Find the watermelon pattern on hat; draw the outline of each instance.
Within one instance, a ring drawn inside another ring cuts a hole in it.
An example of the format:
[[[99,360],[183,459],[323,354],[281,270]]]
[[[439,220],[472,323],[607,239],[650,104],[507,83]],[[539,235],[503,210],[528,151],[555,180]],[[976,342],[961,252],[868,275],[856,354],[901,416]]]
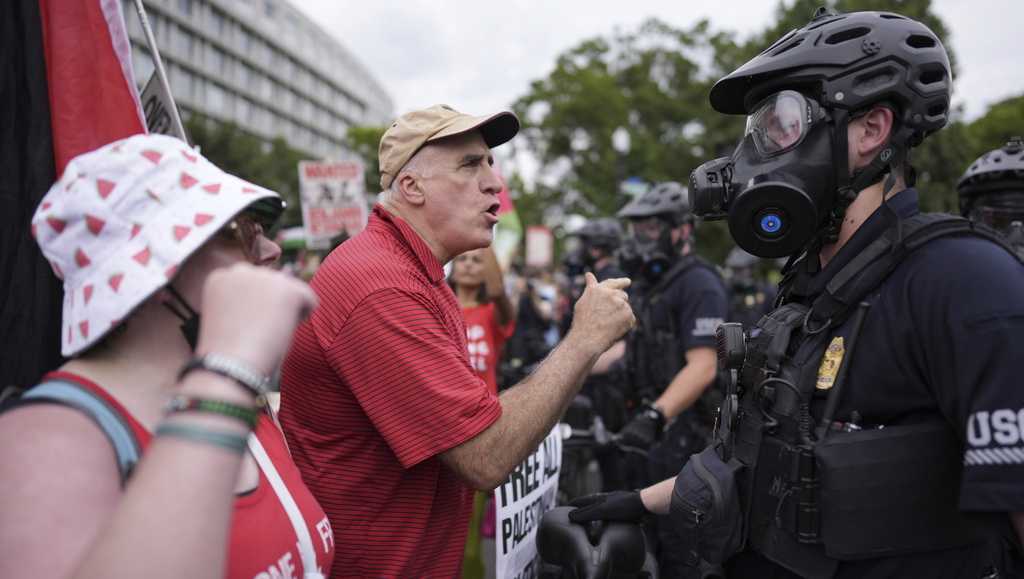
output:
[[[180,265],[248,205],[263,199],[280,199],[280,195],[224,172],[178,139],[160,135],[137,135],[104,146],[74,158],[40,203],[32,219],[32,233],[56,275],[64,282],[62,325],[62,355],[75,356],[93,345],[175,275]]]

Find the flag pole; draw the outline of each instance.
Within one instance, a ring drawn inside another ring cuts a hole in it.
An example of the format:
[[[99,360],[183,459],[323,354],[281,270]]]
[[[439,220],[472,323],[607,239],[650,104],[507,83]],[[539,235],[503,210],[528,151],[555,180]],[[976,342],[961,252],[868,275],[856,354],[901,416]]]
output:
[[[179,138],[187,143],[188,141],[176,103],[173,96],[163,63],[158,50],[156,40],[145,11],[142,0],[134,0],[134,4],[140,19],[143,31],[149,46],[157,76],[170,102],[169,113],[171,118],[172,128]]]

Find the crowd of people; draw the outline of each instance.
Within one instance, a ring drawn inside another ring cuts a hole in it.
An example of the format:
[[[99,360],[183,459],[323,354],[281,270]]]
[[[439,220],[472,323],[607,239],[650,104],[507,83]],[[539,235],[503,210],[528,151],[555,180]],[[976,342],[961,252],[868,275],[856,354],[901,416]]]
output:
[[[599,521],[643,524],[663,577],[1011,577],[1023,574],[1024,399],[1015,371],[1024,325],[1024,143],[1014,139],[971,164],[958,184],[963,217],[919,213],[910,150],[947,123],[952,75],[942,40],[920,22],[889,13],[821,13],[713,86],[710,103],[720,113],[748,115],[747,129],[734,154],[697,167],[688,184],[657,182],[611,217],[595,218],[573,234],[576,244],[559,271],[502,272],[491,245],[502,189],[491,150],[515,138],[521,123],[510,111],[476,117],[440,104],[400,116],[379,143],[380,193],[364,231],[333,248],[307,282],[274,267],[282,250],[267,236],[283,210],[279,194],[225,173],[181,140],[137,134],[72,159],[31,218],[34,238],[64,286],[62,352],[69,359],[0,413],[0,568],[3,577],[455,577],[474,558],[494,577],[495,508],[489,496],[582,397],[630,453],[600,453],[601,492],[575,498],[568,522],[599,529]],[[701,220],[726,218],[737,247],[720,267],[697,255]],[[280,405],[267,403],[272,385],[280,383]]]

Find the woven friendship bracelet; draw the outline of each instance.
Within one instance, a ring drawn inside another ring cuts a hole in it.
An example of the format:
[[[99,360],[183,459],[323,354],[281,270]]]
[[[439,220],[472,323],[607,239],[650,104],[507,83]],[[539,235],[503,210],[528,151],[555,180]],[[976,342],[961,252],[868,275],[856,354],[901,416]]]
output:
[[[194,411],[210,413],[236,419],[246,424],[251,429],[255,428],[260,413],[257,409],[217,400],[176,395],[170,400],[165,409],[168,415],[179,412]]]
[[[247,447],[247,441],[246,436],[230,433],[216,431],[189,425],[162,423],[155,431],[155,436],[167,436],[202,443],[227,449],[240,455],[244,454]]]

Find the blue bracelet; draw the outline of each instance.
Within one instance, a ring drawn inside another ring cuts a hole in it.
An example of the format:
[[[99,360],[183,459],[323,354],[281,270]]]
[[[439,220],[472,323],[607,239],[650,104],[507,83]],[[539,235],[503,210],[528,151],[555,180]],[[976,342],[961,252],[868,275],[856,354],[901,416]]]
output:
[[[244,454],[247,446],[246,436],[232,433],[227,433],[189,425],[162,423],[155,431],[155,436],[167,436],[197,442],[201,442],[230,450],[240,455]]]

